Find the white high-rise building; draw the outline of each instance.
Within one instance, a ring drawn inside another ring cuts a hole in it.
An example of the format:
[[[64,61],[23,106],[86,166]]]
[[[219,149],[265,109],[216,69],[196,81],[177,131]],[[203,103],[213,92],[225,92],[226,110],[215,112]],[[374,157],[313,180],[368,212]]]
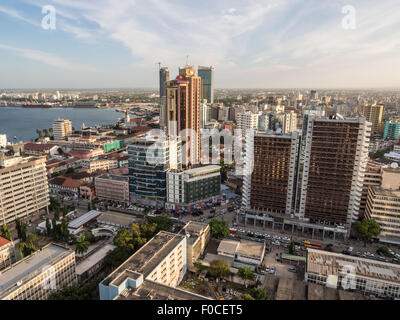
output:
[[[242,133],[244,136],[248,129],[249,130],[257,130],[258,128],[258,120],[259,114],[250,112],[251,111],[246,111],[248,112],[238,113],[236,117],[237,124],[237,128],[242,130]]]
[[[5,148],[7,144],[7,136],[4,134],[0,134],[0,148]]]
[[[45,209],[49,204],[49,193],[46,166],[45,162],[47,158],[19,157],[13,157],[9,159],[0,154],[0,224],[5,224],[13,221],[17,218],[24,218],[30,215],[37,214],[41,209]]]
[[[297,130],[297,114],[292,111],[278,114],[277,113],[276,117],[280,125],[283,134],[286,134]]]
[[[72,134],[72,124],[70,120],[60,119],[60,118],[53,122],[53,129],[54,139],[57,140],[63,140],[71,134]]]

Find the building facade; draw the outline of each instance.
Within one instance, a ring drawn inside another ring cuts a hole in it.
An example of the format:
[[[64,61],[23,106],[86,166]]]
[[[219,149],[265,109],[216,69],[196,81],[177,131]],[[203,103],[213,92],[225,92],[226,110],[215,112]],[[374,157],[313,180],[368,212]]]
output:
[[[0,271],[14,263],[15,259],[15,247],[13,242],[0,236]]]
[[[72,124],[70,120],[60,119],[55,120],[53,124],[53,131],[54,139],[57,140],[65,140],[65,138],[72,134]]]
[[[109,174],[105,174],[95,178],[95,193],[97,198],[115,201],[123,203],[129,203],[129,177],[113,175]]]
[[[399,139],[400,129],[400,121],[392,120],[388,121],[385,121],[384,133],[383,134],[383,139],[388,139],[386,138],[393,139]]]
[[[0,279],[0,300],[46,300],[51,293],[61,290],[66,287],[76,283],[75,260],[75,252],[71,250],[55,244],[50,244],[37,251],[10,266],[2,272]]]
[[[200,66],[198,68],[198,75],[201,79],[202,93],[202,100],[206,99],[208,103],[214,103],[214,67],[212,66],[208,67]]]
[[[366,120],[372,124],[371,128],[371,132],[374,134],[378,134],[378,133],[382,132],[382,119],[384,107],[383,105],[371,104],[373,105],[365,105],[363,108],[363,115],[366,119]]]
[[[6,224],[18,218],[25,218],[30,215],[38,214],[42,209],[46,209],[50,203],[49,196],[49,192],[46,168],[45,162],[45,158],[15,157],[12,165],[1,166],[0,161],[0,223]]]

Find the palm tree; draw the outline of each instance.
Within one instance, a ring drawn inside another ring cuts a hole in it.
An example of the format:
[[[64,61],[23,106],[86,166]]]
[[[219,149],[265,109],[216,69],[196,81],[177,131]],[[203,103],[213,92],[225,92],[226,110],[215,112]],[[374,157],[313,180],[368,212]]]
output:
[[[78,254],[82,254],[88,250],[90,244],[89,241],[87,241],[84,235],[74,241],[76,242],[76,251]]]
[[[243,280],[244,280],[245,287],[247,288],[247,280],[253,280],[254,278],[254,274],[252,270],[248,267],[241,267],[238,272],[239,277]]]
[[[1,236],[9,240],[12,240],[12,235],[6,224],[3,224],[1,228]]]

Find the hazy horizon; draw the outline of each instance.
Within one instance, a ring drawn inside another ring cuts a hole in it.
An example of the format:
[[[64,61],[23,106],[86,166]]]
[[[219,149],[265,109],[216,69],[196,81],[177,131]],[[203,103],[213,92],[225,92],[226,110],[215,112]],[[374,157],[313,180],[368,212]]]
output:
[[[210,0],[181,2],[177,0],[153,0],[143,1],[127,0],[71,1],[61,0],[3,0],[0,5],[0,28],[4,30],[0,44],[0,64],[2,71],[0,86],[5,89],[22,88],[72,88],[76,90],[104,88],[158,88],[158,62],[169,68],[172,79],[177,75],[179,66],[185,65],[188,54],[190,65],[215,65],[215,89],[251,89],[255,88],[286,89],[351,89],[398,88],[400,83],[399,53],[400,49],[400,12],[397,0],[389,0],[378,2],[370,0],[355,0],[350,3],[340,0],[329,1],[309,0],[250,0],[245,2],[237,0]],[[51,5],[55,10],[54,29],[43,29],[42,21],[48,11],[42,12],[43,7]]]

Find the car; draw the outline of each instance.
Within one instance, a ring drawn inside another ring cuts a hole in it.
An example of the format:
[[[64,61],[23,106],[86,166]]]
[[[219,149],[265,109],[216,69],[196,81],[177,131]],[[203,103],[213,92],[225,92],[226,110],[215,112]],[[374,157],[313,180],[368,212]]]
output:
[[[348,247],[347,251],[350,252],[354,251],[353,250],[353,247]]]
[[[290,272],[296,272],[296,268],[294,267],[289,267],[288,270]]]
[[[270,271],[270,267],[268,266],[266,266],[265,271],[268,272]]]

